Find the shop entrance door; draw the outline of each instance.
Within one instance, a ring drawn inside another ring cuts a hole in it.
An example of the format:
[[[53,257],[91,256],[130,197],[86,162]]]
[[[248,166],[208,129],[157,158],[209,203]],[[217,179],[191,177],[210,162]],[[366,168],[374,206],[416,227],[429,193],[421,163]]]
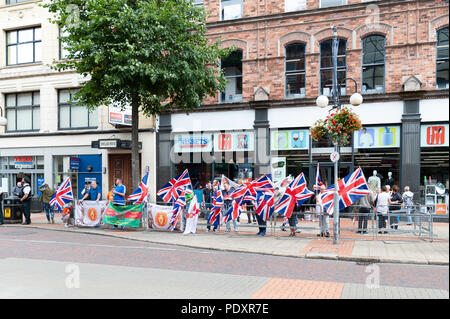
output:
[[[131,154],[109,154],[109,191],[115,183],[116,178],[122,178],[123,183],[126,187],[127,191],[126,195],[128,196],[132,191],[132,183],[131,160]]]

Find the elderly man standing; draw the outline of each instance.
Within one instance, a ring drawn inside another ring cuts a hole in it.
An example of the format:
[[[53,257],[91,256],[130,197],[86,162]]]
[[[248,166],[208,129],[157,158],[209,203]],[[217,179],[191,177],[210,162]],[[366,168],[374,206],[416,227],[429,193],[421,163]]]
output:
[[[328,213],[324,210],[322,199],[322,195],[326,189],[325,185],[321,185],[323,186],[320,186],[320,190],[319,194],[316,195],[316,212],[319,218],[320,232],[321,233],[316,236],[321,237],[328,237],[330,236],[329,229],[329,217]]]
[[[40,201],[42,202],[44,211],[45,211],[48,222],[54,224],[54,211],[50,206],[49,201],[50,203],[51,198],[55,192],[47,185],[49,184],[43,184],[38,188],[41,193]]]

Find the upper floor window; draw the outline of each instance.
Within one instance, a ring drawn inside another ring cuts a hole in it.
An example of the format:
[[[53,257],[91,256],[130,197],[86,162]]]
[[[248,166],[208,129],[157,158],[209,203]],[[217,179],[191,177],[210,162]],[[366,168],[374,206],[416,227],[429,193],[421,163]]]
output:
[[[60,27],[59,29],[59,59],[61,60],[66,58],[68,54],[68,52],[66,48],[67,46],[67,44],[60,40],[63,38],[67,36],[69,34],[65,31],[63,31]]]
[[[334,39],[330,39],[324,41],[320,43],[320,94],[331,96],[332,83],[333,77],[332,45]],[[346,47],[347,41],[343,39],[338,39],[338,45],[337,68],[337,77],[338,83],[341,83],[341,95],[346,95],[346,84],[344,80],[346,77]]]
[[[227,80],[225,91],[221,92],[221,96],[220,101],[223,103],[242,102],[242,60],[243,54],[241,50],[236,50],[231,53],[227,58],[221,61],[221,68]]]
[[[243,0],[221,0],[221,21],[228,20],[242,18],[243,14]]]
[[[205,1],[202,0],[194,0],[194,5],[199,6],[203,6],[203,2]]]
[[[320,0],[320,7],[323,8],[339,6],[345,5],[347,4],[347,0]]]
[[[38,131],[40,128],[40,92],[35,92],[19,93],[5,94],[6,104],[6,116],[8,121],[6,128],[7,132],[34,131]]]
[[[96,110],[90,111],[86,106],[77,104],[72,101],[73,95],[77,90],[62,89],[58,91],[59,125],[58,124],[59,129],[90,128],[97,128],[98,124],[98,111]]]
[[[6,0],[6,4],[13,4],[25,2],[29,1],[31,0]]]
[[[297,11],[306,10],[306,0],[285,0],[285,12]]]
[[[380,35],[372,35],[364,38],[362,41],[362,92],[367,94],[374,93],[384,93],[385,75],[385,37]]]
[[[305,97],[305,55],[305,44],[295,43],[286,46],[285,74],[286,96],[288,98],[296,98]]]
[[[438,89],[449,89],[449,27],[444,28],[437,31],[437,47],[436,68],[436,85]]]
[[[41,33],[41,27],[35,27],[33,28],[24,29],[9,31],[7,31],[6,35],[7,61],[7,65],[12,65],[39,62],[42,60],[41,53],[41,46],[42,42]]]

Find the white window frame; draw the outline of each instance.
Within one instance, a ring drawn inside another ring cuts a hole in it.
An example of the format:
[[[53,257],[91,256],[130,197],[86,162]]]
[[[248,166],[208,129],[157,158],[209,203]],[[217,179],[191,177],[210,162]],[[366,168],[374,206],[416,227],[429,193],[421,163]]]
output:
[[[323,1],[325,0],[320,0],[320,8],[324,8],[337,7],[335,6],[323,6]],[[339,6],[347,5],[347,0],[341,0],[339,1],[344,2],[339,5],[336,6]]]
[[[306,0],[285,0],[285,12],[289,12],[302,11],[306,10],[307,4],[306,5]],[[288,3],[293,1],[298,2],[296,3],[302,2],[303,6],[303,8],[298,8],[291,10],[287,10],[288,6]]]

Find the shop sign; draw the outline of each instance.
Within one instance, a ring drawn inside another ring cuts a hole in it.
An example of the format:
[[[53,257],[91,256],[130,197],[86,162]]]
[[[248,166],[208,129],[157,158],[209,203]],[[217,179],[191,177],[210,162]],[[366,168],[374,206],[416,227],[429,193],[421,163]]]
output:
[[[214,150],[219,152],[224,151],[254,151],[254,132],[231,132],[229,133],[216,133],[214,136]]]
[[[276,183],[286,178],[286,157],[272,157],[271,160],[271,171],[273,182]]]
[[[421,125],[421,147],[449,147],[449,124],[433,124],[431,125]]]
[[[444,215],[447,214],[447,205],[445,204],[436,204],[435,207],[435,213],[440,215]]]
[[[108,110],[109,116],[108,114],[109,123],[117,125],[124,125],[131,126],[132,124],[131,111],[132,113],[131,107],[126,107],[123,111],[120,107],[110,106],[109,106]]]
[[[309,150],[309,131],[304,129],[299,129],[297,130],[276,130],[272,131],[271,136],[271,150]]]
[[[400,126],[381,126],[377,127],[364,127],[359,131],[354,133],[354,149],[363,148],[393,148],[400,147]]]
[[[191,152],[212,152],[212,134],[176,134],[174,137],[174,152],[178,153]]]
[[[29,156],[17,156],[19,157],[14,157],[14,166],[16,169],[33,168],[34,168],[33,157]]]
[[[101,149],[110,149],[119,148],[120,146],[120,140],[118,139],[112,139],[108,140],[99,140],[98,143],[98,148]]]
[[[80,168],[80,158],[74,157],[70,157],[69,164],[70,162],[69,166],[70,170],[74,170],[78,171]]]

